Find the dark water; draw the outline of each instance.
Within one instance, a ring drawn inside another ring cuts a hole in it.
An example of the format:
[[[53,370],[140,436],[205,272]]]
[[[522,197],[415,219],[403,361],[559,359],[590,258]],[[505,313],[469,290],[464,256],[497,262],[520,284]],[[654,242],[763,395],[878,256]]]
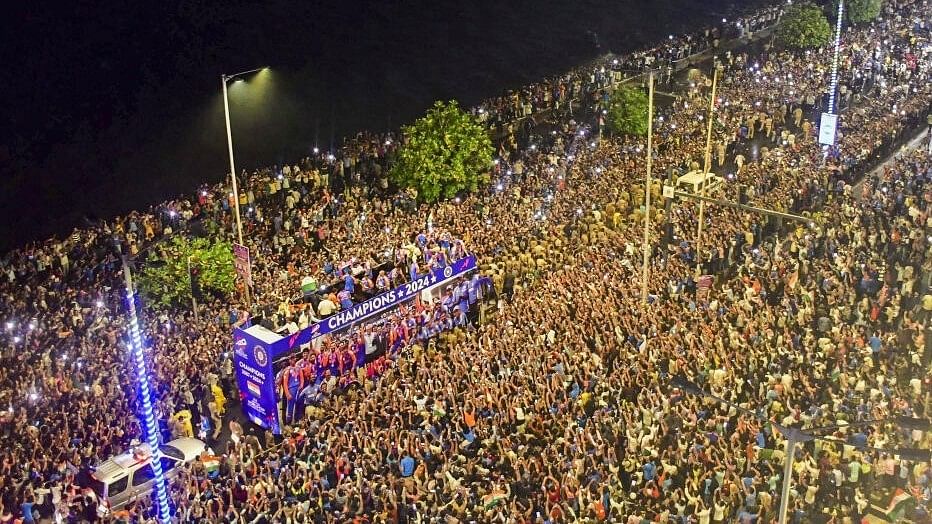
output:
[[[87,214],[105,218],[192,191],[201,181],[219,181],[228,168],[219,75],[269,65],[272,72],[232,86],[230,92],[237,169],[277,163],[307,155],[315,145],[325,150],[339,145],[343,137],[362,129],[387,130],[412,120],[435,100],[456,98],[467,105],[569,68],[607,51],[625,51],[719,19],[735,6],[726,0],[419,1],[268,2],[98,2],[81,0],[58,12],[34,1],[13,7],[4,20],[2,58],[6,75],[0,83],[4,125],[0,131],[0,213],[5,226],[0,251],[54,233],[66,233]]]

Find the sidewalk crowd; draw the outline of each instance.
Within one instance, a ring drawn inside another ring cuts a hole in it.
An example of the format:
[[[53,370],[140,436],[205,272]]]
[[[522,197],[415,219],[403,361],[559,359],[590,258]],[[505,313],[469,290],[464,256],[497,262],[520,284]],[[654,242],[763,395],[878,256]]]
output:
[[[198,321],[189,310],[147,311],[144,318],[165,434],[190,434],[174,415],[185,410],[214,437],[227,425],[237,437],[222,445],[218,474],[195,460],[170,485],[177,522],[298,523],[309,522],[681,522],[775,522],[785,451],[775,424],[800,427],[842,426],[826,441],[805,444],[797,453],[790,502],[791,522],[861,522],[873,493],[900,490],[917,503],[909,517],[927,523],[932,492],[931,464],[869,449],[932,447],[932,433],[879,424],[845,430],[857,421],[903,416],[932,418],[932,215],[932,158],[923,151],[907,151],[855,186],[866,169],[929,113],[932,102],[932,6],[928,0],[888,2],[882,20],[845,30],[840,72],[842,113],[837,144],[824,157],[808,115],[828,88],[827,50],[721,53],[711,164],[727,176],[723,196],[734,199],[741,190],[756,205],[811,216],[797,228],[731,208],[707,204],[702,244],[693,241],[700,208],[689,201],[664,207],[658,180],[652,187],[649,298],[641,304],[645,138],[597,138],[580,110],[575,118],[553,114],[521,144],[505,139],[488,190],[429,206],[388,185],[387,170],[400,137],[361,133],[342,150],[244,175],[240,199],[253,266],[255,312],[216,299],[203,304]],[[118,262],[109,248],[115,235],[133,255],[161,249],[160,239],[199,227],[216,236],[232,231],[231,195],[222,186],[204,187],[193,200],[181,199],[14,251],[2,259],[0,384],[0,522],[144,522],[151,517],[147,499],[101,519],[94,499],[75,485],[95,464],[125,450],[138,435],[132,368],[125,352]],[[275,317],[275,326],[309,322],[322,311],[288,306],[306,282],[328,283],[354,265],[375,285],[385,259],[399,268],[395,282],[410,278],[409,264],[440,243],[459,241],[476,256],[500,300],[497,314],[478,328],[463,322],[430,338],[411,335],[374,378],[362,373],[340,383],[347,391],[317,398],[279,444],[266,435],[244,431],[229,413],[231,325],[253,314]],[[655,117],[654,173],[682,173],[702,166],[710,82],[703,77]],[[495,125],[547,109],[565,97],[582,98],[581,109],[594,108],[607,84],[598,65],[478,106]],[[619,61],[626,69],[650,56],[682,57],[681,48],[716,37],[715,31],[678,39]],[[749,411],[743,412],[689,395],[670,383],[678,375]],[[752,18],[758,28],[777,15],[770,9]],[[428,216],[436,235],[422,241]],[[715,283],[695,278],[696,263]]]

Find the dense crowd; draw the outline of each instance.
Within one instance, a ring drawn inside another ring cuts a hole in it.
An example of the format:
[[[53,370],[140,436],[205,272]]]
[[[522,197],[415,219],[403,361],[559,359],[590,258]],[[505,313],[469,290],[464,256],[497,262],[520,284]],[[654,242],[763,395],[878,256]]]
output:
[[[115,234],[133,255],[160,249],[159,240],[199,223],[213,234],[232,231],[231,198],[240,198],[254,266],[256,311],[248,312],[218,300],[203,305],[197,322],[190,311],[150,312],[145,317],[162,420],[187,410],[209,437],[218,435],[233,371],[227,356],[231,325],[254,313],[280,312],[279,325],[300,320],[303,309],[288,306],[308,279],[327,283],[345,265],[372,268],[409,251],[427,227],[461,237],[492,282],[501,304],[492,319],[477,329],[465,322],[398,347],[376,376],[358,376],[361,387],[317,398],[280,444],[260,434],[244,436],[235,419],[229,424],[237,437],[223,444],[218,474],[196,460],[171,485],[177,520],[184,522],[666,522],[772,522],[779,496],[785,444],[774,424],[814,428],[896,416],[932,417],[930,371],[932,158],[921,152],[906,152],[858,186],[851,185],[873,159],[930,109],[929,1],[889,3],[882,21],[846,31],[841,73],[846,105],[837,146],[826,153],[817,145],[810,111],[821,104],[828,80],[826,51],[722,54],[712,165],[727,178],[726,197],[743,190],[755,205],[811,215],[812,223],[785,232],[787,224],[721,206],[705,206],[702,244],[694,241],[699,206],[682,200],[664,209],[658,182],[653,187],[649,299],[640,303],[644,139],[596,140],[585,123],[554,116],[521,145],[504,144],[489,190],[431,206],[417,204],[416,195],[389,187],[386,175],[398,137],[361,134],[338,155],[319,154],[290,166],[268,168],[243,177],[243,194],[235,197],[220,187],[204,187],[195,200],[181,200],[14,252],[3,260],[1,407],[0,521],[96,521],[97,504],[73,485],[91,466],[126,449],[141,432],[134,415],[133,372],[125,358],[117,260],[109,247]],[[931,466],[864,448],[930,447],[930,433],[880,424],[831,432],[837,443],[811,442],[798,452],[790,504],[793,522],[857,522],[873,493],[898,487],[919,503],[912,517],[922,522],[932,494]],[[702,166],[709,83],[702,78],[655,121],[655,173],[684,172]],[[670,385],[672,376],[685,377],[747,412],[699,398]],[[150,506],[144,499],[108,519],[143,520]],[[579,88],[595,101],[608,82],[582,74]],[[703,289],[693,270],[697,261],[715,285]],[[188,434],[184,424],[166,423],[166,434]],[[499,119],[521,117],[510,108]]]

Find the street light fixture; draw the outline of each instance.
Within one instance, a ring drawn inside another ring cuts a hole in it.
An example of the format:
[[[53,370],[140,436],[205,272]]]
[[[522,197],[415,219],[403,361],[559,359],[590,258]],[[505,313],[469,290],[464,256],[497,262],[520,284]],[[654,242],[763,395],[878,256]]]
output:
[[[237,240],[240,245],[244,245],[243,238],[239,205],[239,196],[234,158],[228,96],[228,83],[232,80],[242,80],[242,77],[256,72],[268,70],[268,67],[262,67],[236,73],[231,75],[221,74],[224,111],[227,137],[234,205],[235,220],[237,232]],[[245,295],[247,306],[250,301],[249,282],[244,282]]]
[[[729,401],[706,392],[682,376],[674,376],[671,381],[672,385],[692,395],[712,400],[774,426],[787,440],[785,454],[778,522],[782,524],[786,523],[790,485],[795,457],[795,451],[798,444],[818,439],[836,443],[843,442],[836,439],[831,439],[815,434],[825,431],[836,430],[843,427],[851,429],[857,427],[891,422],[903,428],[927,431],[932,429],[932,422],[925,419],[898,416],[886,419],[858,421],[842,426],[828,426],[804,430],[783,425],[769,420],[760,413],[749,410]],[[884,449],[862,446],[861,448],[891,453],[913,460],[932,460],[932,450],[914,449]]]

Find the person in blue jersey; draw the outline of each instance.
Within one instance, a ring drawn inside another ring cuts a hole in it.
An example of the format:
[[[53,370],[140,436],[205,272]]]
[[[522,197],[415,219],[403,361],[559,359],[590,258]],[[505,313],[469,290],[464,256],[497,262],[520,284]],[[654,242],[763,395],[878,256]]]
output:
[[[300,369],[292,362],[283,370],[282,385],[286,407],[285,414],[285,419],[286,423],[291,423],[296,420],[296,410],[299,400],[299,394],[304,387],[304,375]]]
[[[352,291],[344,289],[337,293],[337,298],[338,298],[341,310],[347,310],[353,308]]]

